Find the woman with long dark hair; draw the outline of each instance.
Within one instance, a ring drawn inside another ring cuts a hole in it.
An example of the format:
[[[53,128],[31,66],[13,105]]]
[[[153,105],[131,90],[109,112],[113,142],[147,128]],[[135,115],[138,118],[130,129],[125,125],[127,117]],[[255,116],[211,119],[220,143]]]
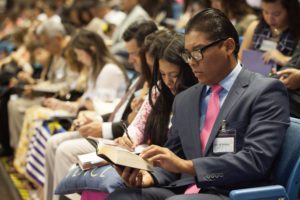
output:
[[[132,141],[132,143],[125,133],[123,137],[116,139],[116,142],[125,147],[132,148],[141,144],[150,144],[163,145],[167,138],[171,115],[171,109],[174,98],[174,96],[189,87],[197,83],[197,80],[188,64],[181,58],[180,53],[184,46],[184,42],[183,35],[177,34],[166,30],[162,30],[147,36],[145,43],[152,42],[146,54],[146,59],[149,64],[153,62],[153,78],[148,97],[144,102],[136,117],[128,128],[128,132]],[[94,192],[84,191],[82,195],[82,199],[90,198],[91,199],[105,199],[107,193],[121,186],[123,181],[116,171],[108,170],[106,176],[111,177],[120,177],[117,179],[109,179],[117,182],[111,183],[100,184],[107,188],[101,188],[103,192]]]
[[[133,141],[133,145],[129,140],[126,135],[118,139],[117,142],[124,146],[131,147],[141,144],[152,144],[163,145],[166,139],[170,120],[172,103],[176,94],[193,85],[197,82],[189,65],[181,58],[180,53],[184,45],[183,35],[171,32],[166,30],[155,32],[147,37],[145,43],[147,43],[147,38],[156,37],[152,42],[146,55],[148,62],[153,62],[153,75],[152,84],[150,87],[148,98],[144,102],[135,119],[128,128],[129,135]]]

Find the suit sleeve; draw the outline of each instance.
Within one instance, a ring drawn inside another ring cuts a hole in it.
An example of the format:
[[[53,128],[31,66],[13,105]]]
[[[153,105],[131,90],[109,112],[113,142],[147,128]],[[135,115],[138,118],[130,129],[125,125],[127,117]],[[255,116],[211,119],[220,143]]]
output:
[[[112,130],[113,138],[115,139],[122,136],[124,133],[124,131],[122,127],[122,122],[116,122],[112,123]],[[128,125],[127,120],[125,123]]]
[[[284,135],[289,123],[289,104],[286,92],[283,85],[278,81],[269,81],[267,82],[263,82],[263,86],[258,83],[263,88],[248,94],[256,95],[250,107],[244,116],[249,118],[248,123],[243,126],[245,126],[242,139],[238,141],[242,143],[242,145],[236,153],[229,153],[218,156],[214,156],[198,158],[192,160],[197,175],[196,176],[198,187],[231,186],[238,186],[242,183],[251,182],[258,182],[261,180],[265,180],[268,176],[273,162],[281,146]],[[240,114],[242,112],[235,107],[231,114],[236,115]],[[248,101],[245,99],[241,99],[245,101]]]

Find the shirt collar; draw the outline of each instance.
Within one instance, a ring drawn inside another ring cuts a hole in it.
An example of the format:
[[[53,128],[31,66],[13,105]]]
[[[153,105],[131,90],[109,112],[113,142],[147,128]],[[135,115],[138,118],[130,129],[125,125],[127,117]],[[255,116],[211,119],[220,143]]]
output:
[[[219,85],[221,85],[224,91],[225,89],[226,91],[226,93],[227,91],[228,93],[231,88],[233,84],[240,72],[242,68],[240,62],[238,61],[236,66],[234,68],[223,80],[219,82]],[[208,94],[210,90],[211,86],[207,86],[206,89],[206,94]]]

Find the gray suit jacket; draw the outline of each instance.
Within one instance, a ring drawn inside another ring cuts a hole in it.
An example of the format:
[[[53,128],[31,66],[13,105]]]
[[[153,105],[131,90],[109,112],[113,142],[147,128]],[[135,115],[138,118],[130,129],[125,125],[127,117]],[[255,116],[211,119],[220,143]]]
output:
[[[232,189],[246,187],[255,186],[263,184],[269,180],[272,164],[280,148],[286,130],[289,124],[289,119],[288,98],[287,93],[282,83],[276,79],[266,78],[258,74],[242,69],[227,96],[220,111],[205,149],[204,156],[201,152],[200,135],[200,102],[202,91],[205,87],[200,84],[196,85],[176,96],[173,106],[173,110],[172,127],[170,131],[168,140],[165,145],[179,156],[185,159],[192,160],[196,173],[196,177],[192,177],[186,174],[176,174],[170,173],[160,168],[155,168],[153,175],[155,177],[157,184],[170,187],[176,187],[196,183],[201,189],[212,189],[227,192]],[[212,146],[214,141],[218,134],[222,120],[226,120],[228,128],[236,129],[236,152],[232,153],[214,154]]]

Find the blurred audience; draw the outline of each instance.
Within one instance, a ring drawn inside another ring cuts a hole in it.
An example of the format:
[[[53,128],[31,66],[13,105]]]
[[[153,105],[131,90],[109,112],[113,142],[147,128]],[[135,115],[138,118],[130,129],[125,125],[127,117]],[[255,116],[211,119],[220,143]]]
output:
[[[224,12],[233,24],[235,27],[239,35],[242,36],[248,27],[251,22],[257,19],[256,15],[253,14],[253,10],[251,8],[246,2],[246,0],[241,0],[237,1],[231,0],[211,0],[211,7],[214,8],[218,9]]]
[[[244,49],[263,51],[263,61],[275,66],[273,72],[288,89],[290,104],[290,116],[300,118],[300,28],[298,21],[300,13],[299,0],[152,0],[40,0],[33,2],[8,1],[7,8],[0,16],[0,130],[0,156],[14,156],[14,167],[23,179],[24,185],[28,181],[32,182],[40,191],[44,183],[45,194],[39,194],[40,199],[58,199],[53,194],[53,190],[61,179],[65,176],[70,166],[76,162],[77,155],[94,151],[84,137],[90,136],[116,140],[121,145],[131,148],[139,144],[153,144],[162,145],[166,140],[172,115],[171,108],[175,95],[195,83],[191,70],[179,55],[183,46],[183,37],[174,31],[183,33],[189,20],[199,12],[209,7],[215,8],[223,12],[229,19],[240,36],[241,46],[239,53],[240,59]],[[33,162],[32,155],[33,150],[28,151],[30,144],[44,144],[36,149],[45,156],[39,157],[39,162]],[[124,124],[129,125],[128,129],[133,145],[124,135]],[[45,139],[42,143],[38,139],[43,133],[47,133]],[[42,133],[38,131],[51,126],[55,126]],[[57,127],[61,127],[60,131],[68,133],[57,134]],[[62,121],[57,119],[59,115],[64,116]],[[35,171],[33,164],[41,172]]]

